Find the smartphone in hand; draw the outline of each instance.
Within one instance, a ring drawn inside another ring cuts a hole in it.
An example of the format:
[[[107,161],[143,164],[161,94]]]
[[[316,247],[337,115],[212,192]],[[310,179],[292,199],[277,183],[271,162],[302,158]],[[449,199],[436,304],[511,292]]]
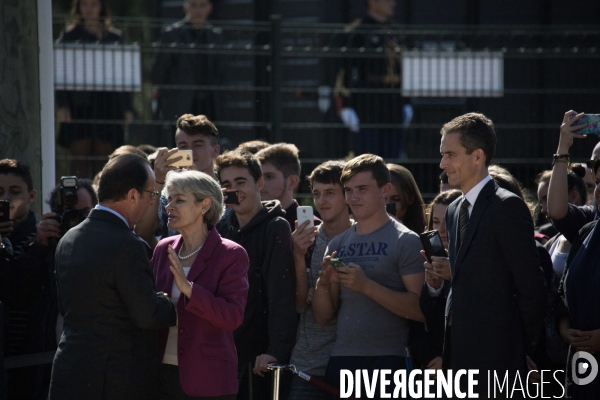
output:
[[[337,271],[337,269],[341,267],[345,268],[347,267],[344,263],[343,261],[338,258],[330,258],[329,262],[336,271]]]
[[[238,205],[240,204],[239,199],[239,191],[237,190],[225,190],[223,191],[224,197],[224,204],[227,205]]]
[[[307,221],[309,221],[309,223],[305,230],[309,229],[314,227],[314,217],[313,208],[310,206],[299,206],[297,209],[297,219],[298,227],[302,226],[301,225]]]
[[[421,241],[429,263],[433,262],[432,261],[431,256],[443,257],[447,257],[447,254],[445,250],[440,236],[437,230],[432,230],[419,234]]]
[[[174,153],[167,158],[167,162],[168,161],[175,158],[180,156],[183,157],[179,160],[174,162],[169,166],[176,167],[189,167],[193,165],[193,154],[192,150],[178,150],[178,151]]]
[[[0,215],[0,223],[3,222],[7,222],[9,221],[10,207],[10,201],[8,200],[0,200],[0,211],[3,215]]]
[[[583,125],[584,124],[588,124],[588,126],[582,129],[575,131],[574,133],[583,135],[587,135],[591,134],[600,135],[600,114],[585,114],[582,118],[577,121],[573,123],[573,126]],[[576,113],[570,117],[572,118],[576,117]]]

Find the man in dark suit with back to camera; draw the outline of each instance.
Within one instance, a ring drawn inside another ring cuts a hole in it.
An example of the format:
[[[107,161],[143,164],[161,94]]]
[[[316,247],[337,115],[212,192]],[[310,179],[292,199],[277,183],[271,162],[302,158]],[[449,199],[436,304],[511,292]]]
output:
[[[98,191],[99,204],[90,213],[86,220],[66,233],[60,241],[56,250],[56,269],[59,304],[64,320],[64,330],[54,359],[49,399],[63,400],[76,399],[139,399],[152,398],[159,365],[157,329],[175,324],[176,318],[174,304],[162,293],[156,293],[153,274],[144,245],[132,232],[132,228],[141,218],[158,194],[154,189],[154,175],[147,161],[139,156],[129,154],[116,157],[108,162],[102,171]]]
[[[452,290],[446,307],[446,336],[444,348],[444,366],[455,371],[461,369],[479,369],[477,392],[485,398],[489,370],[493,386],[494,370],[502,383],[508,371],[508,391],[512,388],[518,371],[523,385],[527,384],[527,372],[526,355],[532,355],[542,332],[546,303],[546,287],[534,239],[532,218],[528,208],[521,198],[499,187],[488,174],[488,168],[495,152],[497,139],[492,121],[482,114],[468,113],[454,119],[443,126],[440,151],[442,156],[440,167],[446,172],[450,185],[460,185],[463,194],[448,207],[446,219],[449,242],[449,260],[452,276]],[[501,394],[497,392],[496,398],[508,397],[506,390]],[[522,392],[516,391],[515,396],[520,396]]]

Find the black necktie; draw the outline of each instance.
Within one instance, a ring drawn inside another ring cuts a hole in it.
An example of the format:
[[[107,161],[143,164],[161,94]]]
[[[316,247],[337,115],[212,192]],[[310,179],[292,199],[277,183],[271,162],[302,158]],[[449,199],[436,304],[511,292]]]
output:
[[[470,205],[469,201],[465,198],[462,202],[459,214],[459,220],[460,236],[459,249],[462,242],[463,242],[466,230],[469,220],[469,215],[468,208]]]
[[[468,208],[470,204],[466,198],[464,198],[461,204],[459,215],[459,226],[460,230],[459,245],[459,249],[463,241],[468,223],[469,221],[469,217]],[[447,323],[448,327],[452,326],[452,309],[451,306],[448,315],[448,319]]]

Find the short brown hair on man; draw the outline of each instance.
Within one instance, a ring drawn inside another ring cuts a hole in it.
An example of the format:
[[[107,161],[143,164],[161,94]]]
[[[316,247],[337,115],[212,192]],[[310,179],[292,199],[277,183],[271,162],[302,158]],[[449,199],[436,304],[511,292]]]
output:
[[[253,154],[255,154],[260,151],[272,145],[271,144],[263,140],[258,139],[254,140],[245,142],[239,144],[235,151],[246,152]]]
[[[377,183],[378,187],[382,187],[386,184],[391,182],[391,178],[389,170],[382,158],[373,154],[364,154],[354,158],[346,163],[341,175],[341,183],[343,185],[355,175],[358,173],[363,172],[370,171]]]
[[[299,158],[299,150],[294,144],[284,143],[276,143],[256,153],[257,158],[261,164],[270,164],[283,174],[284,178],[294,175],[300,177],[301,170],[301,166]]]
[[[218,156],[215,161],[215,168],[220,181],[220,172],[224,169],[230,167],[234,167],[247,169],[255,181],[255,182],[262,177],[262,170],[259,162],[253,154],[247,152],[229,151]]]
[[[341,186],[341,180],[340,180],[342,172],[346,163],[345,161],[327,161],[317,166],[307,178],[309,181],[311,188],[315,183],[330,184],[336,184]]]
[[[113,151],[109,156],[109,160],[121,155],[128,154],[134,154],[144,158],[147,158],[147,154],[143,151],[141,150],[137,147],[130,145],[123,145]]]
[[[466,153],[469,154],[478,149],[482,149],[486,158],[485,162],[488,167],[496,151],[497,137],[495,131],[493,122],[483,114],[471,112],[457,117],[443,125],[440,134],[443,135],[454,133],[461,133],[460,141],[462,146],[466,148]]]
[[[189,135],[196,135],[200,134],[209,137],[213,146],[217,145],[219,141],[219,132],[215,125],[204,115],[199,115],[185,114],[180,116],[176,123],[176,127]]]

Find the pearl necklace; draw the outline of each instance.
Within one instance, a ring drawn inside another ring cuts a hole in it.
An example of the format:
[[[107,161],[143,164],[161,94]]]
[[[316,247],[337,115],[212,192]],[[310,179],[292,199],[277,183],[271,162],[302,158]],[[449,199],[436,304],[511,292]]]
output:
[[[189,258],[191,257],[200,251],[203,246],[203,244],[195,250],[186,256],[181,256],[181,250],[182,250],[184,246],[184,242],[182,242],[182,246],[181,246],[179,251],[178,252],[178,257],[180,260],[184,260]]]

